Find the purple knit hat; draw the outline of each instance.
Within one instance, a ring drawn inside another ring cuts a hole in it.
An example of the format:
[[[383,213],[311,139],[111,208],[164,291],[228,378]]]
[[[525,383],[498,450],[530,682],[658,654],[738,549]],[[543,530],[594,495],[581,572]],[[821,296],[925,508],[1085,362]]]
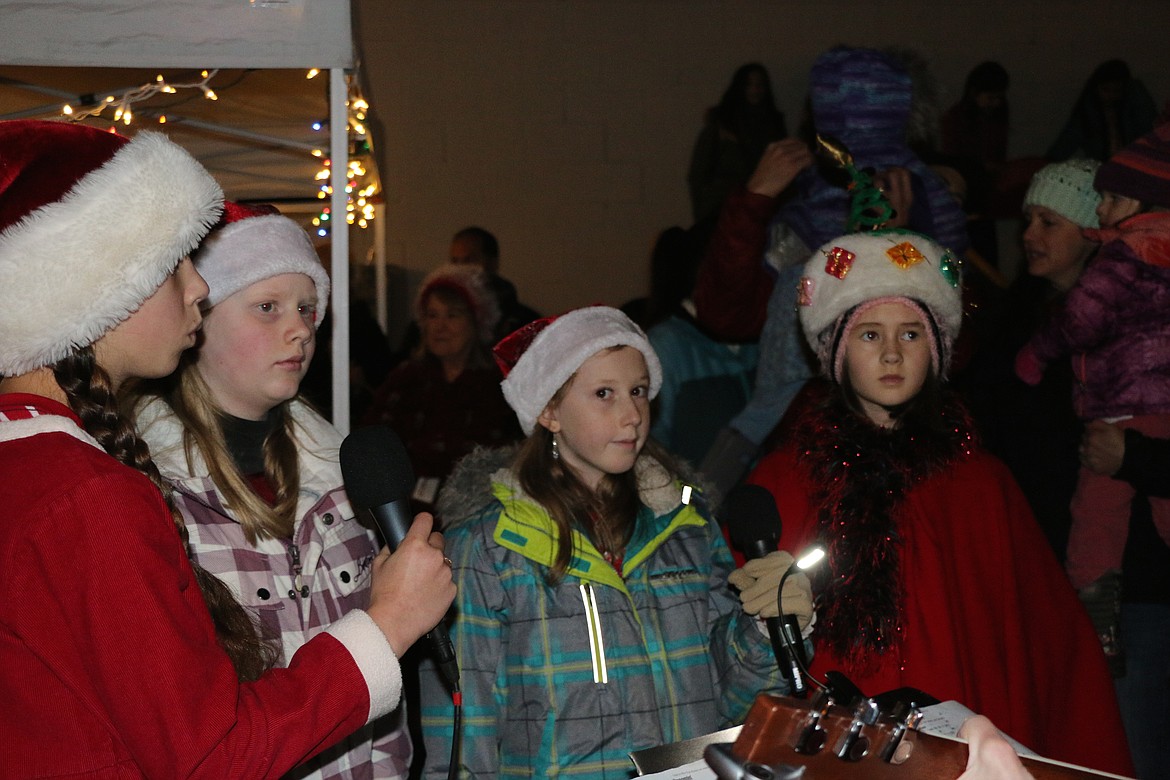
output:
[[[935,240],[961,254],[968,246],[965,214],[949,193],[944,182],[908,147],[907,127],[913,108],[913,79],[891,54],[873,49],[836,47],[818,57],[810,72],[809,98],[816,130],[846,145],[859,169],[906,168],[923,187],[925,197],[915,203],[915,211],[928,217],[929,224],[912,224],[915,229],[929,233]],[[774,221],[784,222],[809,247],[817,247],[846,231],[851,196],[844,188],[825,179],[815,167],[802,172],[796,181],[800,194],[781,207]]]
[[[818,57],[810,72],[810,92],[813,121],[818,132],[828,133],[844,141],[856,160],[882,160],[903,156],[907,151],[905,133],[911,110],[913,95],[913,85],[909,74],[887,54],[876,50],[837,47]]]
[[[1170,123],[1165,123],[1116,153],[1098,169],[1094,182],[1095,188],[1100,191],[1113,193],[1137,200],[1144,204],[1170,208]]]

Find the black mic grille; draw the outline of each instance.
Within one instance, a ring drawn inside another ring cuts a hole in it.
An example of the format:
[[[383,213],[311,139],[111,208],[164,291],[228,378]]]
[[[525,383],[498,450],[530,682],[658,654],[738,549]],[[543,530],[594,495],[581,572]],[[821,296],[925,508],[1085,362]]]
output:
[[[764,487],[752,484],[740,484],[730,491],[720,508],[720,513],[724,518],[733,547],[744,554],[763,542],[768,549],[775,549],[779,541],[781,530],[781,519],[772,494]]]
[[[401,440],[392,429],[384,425],[375,425],[357,429],[344,438],[340,448],[340,464],[347,493],[351,501],[361,507],[369,509],[400,500],[408,499],[414,487],[414,476],[409,457]]]

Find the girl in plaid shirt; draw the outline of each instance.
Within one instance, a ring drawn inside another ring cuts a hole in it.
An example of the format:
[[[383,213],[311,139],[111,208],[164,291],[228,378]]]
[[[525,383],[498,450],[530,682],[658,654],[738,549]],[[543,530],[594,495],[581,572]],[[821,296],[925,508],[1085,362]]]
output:
[[[357,521],[343,488],[338,458],[341,435],[297,394],[313,354],[315,334],[329,298],[329,280],[306,234],[295,222],[266,208],[227,203],[223,223],[202,244],[194,260],[210,289],[202,341],[165,385],[137,402],[137,423],[165,478],[171,483],[189,532],[193,557],[228,586],[257,617],[269,640],[279,647],[279,664],[285,666],[299,647],[349,611],[362,608],[369,600],[372,561],[378,549],[374,535]],[[413,751],[401,708],[361,729],[286,777],[303,778],[395,778],[406,776]]]

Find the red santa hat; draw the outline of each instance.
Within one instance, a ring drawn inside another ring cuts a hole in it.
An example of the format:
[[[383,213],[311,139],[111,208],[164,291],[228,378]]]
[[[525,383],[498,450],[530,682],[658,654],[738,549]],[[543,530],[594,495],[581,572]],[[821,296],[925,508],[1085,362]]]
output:
[[[492,351],[505,378],[501,384],[505,398],[514,411],[525,434],[531,434],[540,415],[557,392],[590,357],[605,349],[618,346],[630,346],[642,352],[650,375],[649,398],[654,399],[662,385],[662,368],[656,353],[642,330],[620,310],[604,306],[592,306],[571,311],[558,317],[541,319],[522,327],[501,341]]]
[[[482,345],[491,345],[500,317],[499,304],[489,285],[486,273],[476,265],[445,264],[434,270],[424,278],[414,303],[415,322],[422,323],[424,315],[424,308],[430,295],[437,290],[448,290],[458,296],[468,308],[476,324],[478,339]]]
[[[286,273],[303,273],[313,280],[317,295],[315,325],[319,326],[326,312],[330,291],[330,280],[306,232],[294,221],[282,215],[273,206],[240,204],[228,201],[225,205],[223,220],[203,242],[193,257],[197,269],[208,285],[210,291],[205,303],[211,307],[256,282]]]
[[[223,194],[215,181],[191,155],[159,133],[141,132],[131,139],[91,127],[64,122],[15,120],[0,123],[0,375],[14,376],[60,361],[76,347],[90,345],[140,307],[202,238],[219,216]]]

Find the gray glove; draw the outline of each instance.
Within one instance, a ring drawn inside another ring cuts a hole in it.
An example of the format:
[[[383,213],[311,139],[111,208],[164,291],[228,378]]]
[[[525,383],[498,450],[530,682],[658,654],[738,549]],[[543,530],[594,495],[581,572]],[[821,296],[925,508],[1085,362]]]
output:
[[[748,561],[743,568],[733,571],[728,578],[728,582],[738,589],[745,613],[763,618],[778,617],[777,590],[784,574],[793,563],[793,556],[785,551],[775,551],[764,557]],[[814,613],[811,583],[803,572],[796,571],[785,580],[782,599],[783,613],[797,617],[802,632],[811,621]]]

